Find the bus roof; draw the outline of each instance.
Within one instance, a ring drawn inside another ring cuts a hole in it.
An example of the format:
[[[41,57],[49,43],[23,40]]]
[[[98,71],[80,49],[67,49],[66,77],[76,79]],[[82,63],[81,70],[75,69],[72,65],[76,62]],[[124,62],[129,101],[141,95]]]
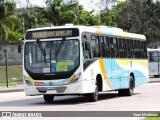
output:
[[[76,28],[80,29],[81,32],[89,32],[96,33],[102,35],[114,36],[119,37],[130,38],[137,39],[146,40],[146,37],[144,35],[140,34],[138,34],[126,32],[119,28],[116,28],[104,26],[78,26],[69,25],[65,26],[59,26],[45,27],[32,29],[26,30],[28,31],[32,31],[43,30],[56,29],[71,28]]]

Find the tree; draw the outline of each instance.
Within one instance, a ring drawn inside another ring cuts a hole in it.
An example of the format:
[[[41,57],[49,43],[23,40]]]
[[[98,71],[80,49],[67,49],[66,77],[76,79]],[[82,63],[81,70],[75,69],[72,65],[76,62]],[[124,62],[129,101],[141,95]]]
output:
[[[10,31],[14,31],[16,27],[17,27],[19,22],[18,18],[14,15],[15,13],[16,8],[15,5],[14,1],[8,1],[4,2],[0,2],[0,42],[6,42],[8,38]]]
[[[115,27],[119,26],[118,25],[118,16],[117,16],[120,11],[122,10],[125,5],[124,2],[116,0],[106,0],[106,6],[104,10],[101,10],[100,15],[103,26],[104,25]]]
[[[34,10],[34,14],[37,16],[33,18],[37,18],[38,24],[41,23],[57,26],[66,24],[67,23],[72,23],[77,25],[81,24],[82,25],[88,25],[86,24],[93,25],[99,25],[100,23],[100,19],[99,15],[95,15],[94,16],[93,11],[89,12],[83,9],[82,5],[78,5],[77,3],[70,4],[66,4],[63,0],[47,0],[46,3],[46,8],[37,8]],[[29,15],[31,16],[31,12]],[[41,20],[43,21],[38,21]],[[33,8],[32,9],[33,11]]]
[[[155,2],[154,2],[151,0],[140,0],[142,1],[136,0],[128,0],[124,3],[126,4],[121,12],[118,13],[118,27],[122,28],[127,31],[136,33],[145,34],[147,38],[148,42],[148,43],[157,41],[159,40],[160,32],[160,20],[159,22],[160,16],[160,5],[159,1]]]

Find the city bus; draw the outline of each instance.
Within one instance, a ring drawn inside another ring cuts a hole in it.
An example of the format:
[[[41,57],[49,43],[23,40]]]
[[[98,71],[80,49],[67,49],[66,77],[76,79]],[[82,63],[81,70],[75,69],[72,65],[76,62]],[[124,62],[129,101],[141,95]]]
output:
[[[156,77],[156,78],[160,76],[160,49],[153,49],[149,48],[147,49],[149,61],[149,75],[152,76]]]
[[[28,96],[43,95],[44,101],[47,102],[53,102],[55,96],[68,95],[82,95],[87,96],[89,101],[94,102],[98,100],[98,93],[101,92],[113,91],[117,91],[120,96],[129,96],[133,95],[134,88],[138,86],[146,83],[149,81],[148,70],[148,64],[146,42],[146,37],[143,35],[126,32],[119,28],[115,28],[104,26],[82,26],[67,25],[63,26],[58,26],[41,28],[31,29],[27,30],[25,34],[24,43],[23,66],[23,77],[25,89],[25,94]]]

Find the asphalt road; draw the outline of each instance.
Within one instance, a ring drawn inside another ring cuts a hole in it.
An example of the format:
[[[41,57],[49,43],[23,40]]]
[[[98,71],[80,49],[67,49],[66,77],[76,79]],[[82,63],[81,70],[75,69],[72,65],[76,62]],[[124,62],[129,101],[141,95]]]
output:
[[[121,97],[117,95],[119,94],[115,92],[109,93],[100,93],[99,96],[99,101],[95,102],[89,102],[87,97],[81,96],[56,96],[54,102],[50,104],[45,103],[42,96],[25,96],[24,92],[5,93],[1,93],[0,96],[0,111],[9,111],[7,110],[14,111],[160,111],[160,101],[159,103],[160,97],[160,82],[154,82],[152,83],[148,83],[135,88],[134,93],[134,95],[130,97]]]

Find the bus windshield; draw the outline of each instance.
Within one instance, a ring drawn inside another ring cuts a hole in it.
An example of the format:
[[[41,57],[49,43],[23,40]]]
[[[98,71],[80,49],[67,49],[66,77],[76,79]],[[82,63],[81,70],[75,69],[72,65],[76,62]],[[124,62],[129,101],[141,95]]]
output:
[[[42,41],[40,42],[41,46],[40,48],[36,41],[34,42],[27,42],[25,46],[25,58],[24,56],[25,64],[25,68],[28,72],[29,73],[38,73],[49,74],[56,73],[67,72],[75,70],[79,65],[79,41],[75,39],[71,40],[60,41]]]

